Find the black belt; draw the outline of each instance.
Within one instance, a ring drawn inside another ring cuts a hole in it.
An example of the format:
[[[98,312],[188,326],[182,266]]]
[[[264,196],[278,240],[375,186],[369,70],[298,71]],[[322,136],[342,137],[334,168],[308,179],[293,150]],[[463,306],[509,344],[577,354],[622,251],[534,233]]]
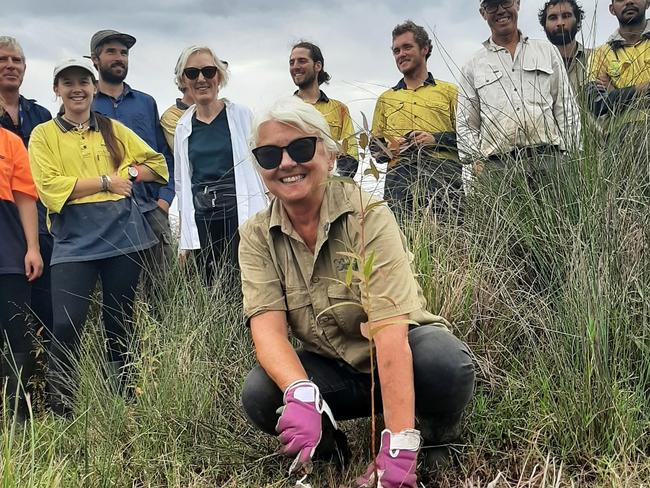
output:
[[[547,144],[548,145],[542,145],[516,148],[508,152],[490,156],[488,157],[488,161],[503,161],[534,158],[535,156],[544,155],[556,154],[560,152],[559,146]]]

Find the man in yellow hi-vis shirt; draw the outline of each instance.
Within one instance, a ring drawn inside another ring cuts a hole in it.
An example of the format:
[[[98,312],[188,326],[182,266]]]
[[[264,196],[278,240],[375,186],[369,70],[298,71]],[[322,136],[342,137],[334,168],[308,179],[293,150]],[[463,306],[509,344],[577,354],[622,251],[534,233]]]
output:
[[[589,89],[592,111],[596,116],[607,115],[619,115],[622,123],[648,122],[650,114],[650,20],[646,20],[646,12],[650,5],[650,0],[611,0],[608,11],[618,19],[619,29],[601,46],[592,55],[589,72]]]
[[[461,167],[456,146],[455,122],[457,99],[457,87],[453,84],[435,79],[427,69],[427,61],[432,51],[432,43],[425,29],[409,20],[393,28],[391,49],[398,69],[403,77],[397,84],[380,95],[376,104],[372,125],[372,133],[374,137],[373,152],[378,162],[388,162],[384,196],[393,211],[408,217],[411,212],[432,208],[437,214],[444,213],[450,206],[457,207],[460,202],[462,190]],[[376,142],[383,142],[389,150],[390,154],[383,148]]]
[[[328,123],[333,138],[342,145],[343,151],[337,158],[337,172],[342,176],[354,178],[358,167],[358,145],[353,124],[347,106],[341,102],[330,98],[320,89],[320,85],[329,82],[330,76],[324,69],[324,59],[320,48],[313,43],[302,41],[293,46],[290,56],[289,63],[291,77],[298,89],[294,94],[306,102],[311,104],[321,113]]]

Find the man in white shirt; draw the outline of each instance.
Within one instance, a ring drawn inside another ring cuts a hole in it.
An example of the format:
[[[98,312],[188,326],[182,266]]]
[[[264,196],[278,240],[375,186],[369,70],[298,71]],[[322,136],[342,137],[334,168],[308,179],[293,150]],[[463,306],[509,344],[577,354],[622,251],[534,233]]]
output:
[[[580,131],[580,117],[563,61],[557,49],[547,41],[529,39],[517,27],[519,0],[482,0],[479,11],[491,29],[491,36],[463,67],[460,83],[457,123],[458,147],[466,179],[471,179],[470,167],[475,174],[481,171],[485,162],[491,167],[503,168],[521,160],[525,164],[542,159],[550,160],[577,144]]]

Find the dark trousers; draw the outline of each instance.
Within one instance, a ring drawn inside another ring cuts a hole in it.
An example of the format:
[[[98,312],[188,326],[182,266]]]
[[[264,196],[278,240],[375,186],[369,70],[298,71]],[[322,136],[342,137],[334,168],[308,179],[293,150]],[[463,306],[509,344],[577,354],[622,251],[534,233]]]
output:
[[[556,173],[556,166],[562,163],[563,155],[556,146],[538,146],[534,147],[517,149],[505,154],[491,156],[486,162],[484,170],[478,178],[478,182],[482,184],[498,184],[503,188],[506,184],[506,188],[516,186],[518,181],[525,181],[531,191],[535,191],[549,184]],[[505,176],[509,177],[507,181],[503,180]]]
[[[52,317],[51,271],[50,264],[53,247],[53,239],[51,235],[47,234],[39,234],[39,240],[40,250],[44,265],[42,275],[32,283],[31,296],[31,307],[36,319],[39,324],[43,326],[43,337],[46,338],[53,328]]]
[[[16,354],[23,353],[30,353],[32,349],[32,334],[30,316],[30,285],[25,276],[20,274],[0,275],[0,353],[4,351],[5,337],[12,353]]]
[[[54,323],[50,346],[49,367],[49,388],[65,396],[69,395],[74,382],[71,378],[73,373],[72,359],[77,353],[79,342],[87,316],[92,295],[99,278],[102,286],[102,316],[108,342],[109,362],[122,362],[127,352],[130,329],[129,323],[133,314],[133,302],[141,268],[141,256],[137,253],[93,261],[56,264],[52,268],[53,319]]]
[[[449,441],[445,436],[447,428],[456,424],[473,394],[474,384],[474,366],[467,346],[446,330],[433,326],[421,326],[410,330],[408,337],[413,359],[416,417],[424,439],[429,443]],[[298,356],[310,379],[316,384],[332,411],[336,420],[346,420],[371,416],[371,374],[360,372],[341,360],[334,360],[303,350],[298,352]],[[259,365],[247,375],[242,394],[242,403],[247,416],[256,427],[273,436],[278,417],[276,410],[283,405],[283,393]],[[380,382],[376,381],[376,407],[379,414],[382,410]]]
[[[143,214],[158,241],[156,245],[143,252],[143,262],[142,279],[144,284],[143,289],[149,299],[157,295],[161,288],[161,283],[174,258],[174,252],[172,248],[172,238],[168,215],[165,211],[158,207]]]
[[[238,256],[239,235],[238,230],[238,217],[236,212],[232,212],[233,216],[228,214],[218,215],[214,214],[208,218],[197,216],[196,221],[201,248],[196,254],[199,269],[207,286],[213,286],[216,275],[218,269],[228,269],[229,276],[239,269]]]
[[[387,170],[385,182],[384,198],[391,209],[398,217],[409,218],[414,211],[423,212],[428,210],[441,217],[452,217],[460,208],[464,194],[462,184],[462,165],[454,160],[440,158],[430,154],[425,150],[420,150],[401,155],[396,165]]]

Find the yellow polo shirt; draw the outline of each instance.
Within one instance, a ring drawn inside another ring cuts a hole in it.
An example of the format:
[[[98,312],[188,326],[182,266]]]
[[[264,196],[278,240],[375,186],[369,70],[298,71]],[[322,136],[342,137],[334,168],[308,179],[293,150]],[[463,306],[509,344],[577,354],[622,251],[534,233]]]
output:
[[[432,133],[453,133],[456,129],[456,111],[458,92],[456,85],[440,80],[435,80],[430,72],[428,77],[421,86],[413,90],[407,88],[403,79],[395,86],[381,94],[376,103],[372,125],[372,132],[375,137],[382,138],[389,141],[394,140],[416,130]],[[457,159],[457,153],[441,152],[437,156]]]
[[[245,317],[247,322],[253,317],[269,311],[284,311],[292,334],[301,341],[304,349],[334,359],[342,359],[360,371],[368,372],[370,368],[368,340],[361,335],[361,324],[403,315],[420,324],[449,325],[445,319],[428,312],[421,288],[416,280],[412,255],[392,213],[385,204],[375,208],[368,214],[364,224],[366,255],[375,254],[375,264],[369,283],[367,299],[365,284],[354,283],[348,288],[344,282],[351,258],[340,254],[344,252],[359,253],[361,248],[361,206],[358,186],[341,182],[328,183],[320,213],[320,223],[314,256],[293,228],[280,200],[273,199],[270,206],[247,221],[240,229],[239,257],[241,270]],[[364,207],[373,197],[363,192]]]
[[[589,81],[595,81],[601,74],[606,73],[609,77],[613,86],[617,89],[622,89],[650,81],[650,20],[648,20],[641,40],[634,44],[627,44],[618,30],[610,37],[606,43],[595,50],[590,58],[589,69]],[[628,110],[624,116],[625,122],[630,122],[647,118],[649,113],[646,105],[645,114],[638,110]]]
[[[319,99],[312,105],[323,115],[329,126],[332,138],[343,145],[345,140],[346,149],[345,153],[357,160],[359,159],[358,150],[358,145],[352,120],[347,106],[340,101],[329,98],[321,89]],[[293,95],[297,95],[297,90]]]

